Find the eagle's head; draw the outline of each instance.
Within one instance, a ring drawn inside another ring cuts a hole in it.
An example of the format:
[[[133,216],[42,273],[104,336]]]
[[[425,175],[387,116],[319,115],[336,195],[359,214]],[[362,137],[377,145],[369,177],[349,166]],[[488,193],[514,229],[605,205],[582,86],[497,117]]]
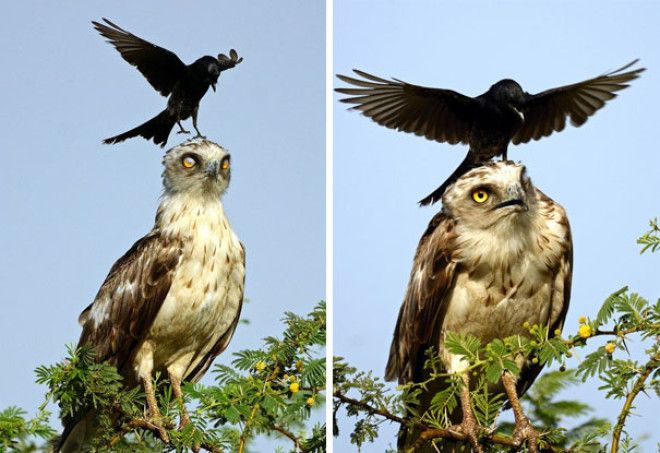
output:
[[[508,230],[508,234],[512,233],[509,228],[527,226],[535,214],[538,194],[527,174],[524,166],[510,161],[504,162],[493,162],[473,169],[466,173],[447,189],[443,197],[443,209],[459,222],[462,227],[473,230],[480,230],[498,227]]]
[[[229,184],[231,174],[230,165],[230,154],[218,144],[204,139],[192,139],[167,151],[163,159],[164,170],[163,175],[164,190],[166,194],[185,193],[198,196],[219,198],[226,190]]]

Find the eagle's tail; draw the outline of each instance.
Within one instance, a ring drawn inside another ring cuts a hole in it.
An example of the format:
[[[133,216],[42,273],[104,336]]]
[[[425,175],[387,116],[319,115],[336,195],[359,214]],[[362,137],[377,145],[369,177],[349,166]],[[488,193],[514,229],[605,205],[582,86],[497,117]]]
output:
[[[89,450],[91,440],[94,438],[97,428],[95,421],[95,416],[94,411],[90,411],[81,419],[77,421],[73,420],[65,421],[65,425],[63,433],[53,441],[53,449],[54,453],[81,453]]]
[[[169,133],[174,126],[177,120],[176,116],[171,115],[166,108],[156,116],[139,126],[116,136],[105,139],[103,143],[108,144],[112,144],[120,142],[132,137],[141,136],[148,140],[153,139],[154,143],[159,144],[164,147],[168,139]]]
[[[430,205],[440,200],[448,186],[453,183],[464,174],[478,165],[474,160],[472,152],[468,152],[465,158],[452,174],[436,189],[426,197],[418,202],[422,206]]]

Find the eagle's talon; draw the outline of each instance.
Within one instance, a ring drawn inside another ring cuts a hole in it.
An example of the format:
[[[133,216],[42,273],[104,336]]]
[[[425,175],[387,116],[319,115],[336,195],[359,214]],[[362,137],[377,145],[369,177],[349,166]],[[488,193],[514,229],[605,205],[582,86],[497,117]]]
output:
[[[187,413],[188,412],[186,412],[181,415],[178,430],[180,431],[184,429],[189,423],[190,425],[191,420]]]
[[[190,134],[190,131],[188,130],[182,129],[178,131],[177,130],[177,134]]]
[[[157,426],[158,435],[163,443],[167,444],[170,442],[169,437],[166,430],[161,426]]]
[[[517,378],[513,376],[510,372],[505,371],[502,376],[502,380],[506,394],[511,404],[511,407],[514,413],[515,425],[512,440],[518,446],[522,445],[526,440],[528,451],[531,453],[538,453],[538,441],[540,437],[540,433],[532,426],[529,419],[524,413],[517,394],[516,386]]]
[[[518,446],[519,446],[526,442],[529,453],[538,453],[538,442],[541,434],[532,426],[528,418],[526,417],[516,424],[512,438],[513,442]]]
[[[155,431],[162,442],[168,444],[170,441],[164,422],[164,418],[159,415],[154,416],[149,416],[146,418],[144,420],[149,428],[153,431]]]
[[[483,448],[479,442],[480,435],[482,430],[474,417],[466,416],[461,423],[462,424],[452,426],[450,429],[457,432],[464,434],[469,442],[473,450],[478,453],[484,453]]]

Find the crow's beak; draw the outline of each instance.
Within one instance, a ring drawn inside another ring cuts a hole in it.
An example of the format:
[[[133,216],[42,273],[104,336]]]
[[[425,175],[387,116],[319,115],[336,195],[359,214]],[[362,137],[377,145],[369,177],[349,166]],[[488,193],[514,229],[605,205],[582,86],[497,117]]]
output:
[[[213,160],[207,164],[206,169],[205,167],[205,172],[208,177],[217,177],[218,173],[219,165],[220,165],[218,161],[217,160]]]
[[[211,85],[212,90],[215,92],[216,90],[216,83],[214,82],[212,82]]]

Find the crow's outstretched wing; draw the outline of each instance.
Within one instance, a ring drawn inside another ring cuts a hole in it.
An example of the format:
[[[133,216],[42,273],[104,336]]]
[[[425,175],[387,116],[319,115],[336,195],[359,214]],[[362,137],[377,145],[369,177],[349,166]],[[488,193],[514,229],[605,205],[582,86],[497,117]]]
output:
[[[478,108],[478,101],[451,90],[418,86],[395,79],[389,81],[358,70],[353,70],[361,79],[337,74],[338,79],[359,88],[336,88],[335,91],[350,96],[340,100],[345,103],[356,104],[353,108],[359,110],[366,116],[382,126],[426,137],[428,139],[452,144],[461,143],[468,143],[474,116]]]
[[[627,87],[629,82],[639,77],[644,68],[623,72],[639,61],[635,60],[630,63],[616,70],[585,81],[544,91],[534,95],[530,95],[521,109],[525,119],[522,126],[512,139],[512,144],[526,143],[533,139],[537,140],[556,132],[563,130],[566,124],[566,119],[570,118],[571,124],[578,127],[585,123],[589,117],[604,106],[607,101],[616,97],[616,92]]]
[[[126,61],[137,68],[157,91],[164,96],[168,96],[176,83],[182,76],[186,66],[173,52],[150,43],[121,28],[104,17],[103,20],[107,25],[92,21],[95,29],[115,47]]]

